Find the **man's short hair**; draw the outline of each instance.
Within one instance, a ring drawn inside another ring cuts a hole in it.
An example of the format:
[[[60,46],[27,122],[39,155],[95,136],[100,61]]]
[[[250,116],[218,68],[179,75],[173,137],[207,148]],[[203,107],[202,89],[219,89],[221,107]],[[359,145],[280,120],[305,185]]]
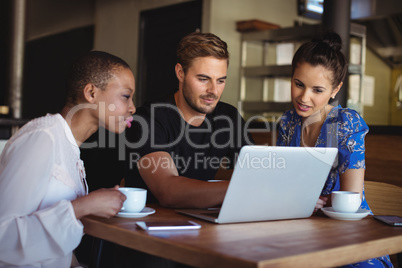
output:
[[[218,59],[227,60],[227,64],[229,64],[229,54],[226,42],[225,42],[215,35],[211,33],[206,33],[194,32],[189,34],[182,38],[178,45],[177,50],[177,61],[182,67],[185,73],[191,65],[193,60],[200,57],[213,57]]]
[[[83,88],[90,83],[103,90],[105,89],[109,81],[114,75],[115,71],[121,68],[125,68],[130,69],[130,66],[122,59],[106,52],[98,51],[91,51],[78,58],[71,67],[67,83],[67,104],[76,105],[83,94]]]

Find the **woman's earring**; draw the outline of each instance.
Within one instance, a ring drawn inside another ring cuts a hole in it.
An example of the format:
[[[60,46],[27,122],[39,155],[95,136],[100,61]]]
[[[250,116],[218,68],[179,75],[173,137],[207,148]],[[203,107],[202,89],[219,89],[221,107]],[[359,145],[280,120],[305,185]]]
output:
[[[335,96],[333,96],[330,98],[335,99]]]

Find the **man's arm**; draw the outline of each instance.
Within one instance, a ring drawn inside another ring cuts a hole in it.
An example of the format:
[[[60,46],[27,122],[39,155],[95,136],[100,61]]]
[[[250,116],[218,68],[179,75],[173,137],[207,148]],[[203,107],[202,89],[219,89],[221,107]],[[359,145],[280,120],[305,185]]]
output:
[[[222,204],[225,195],[230,181],[214,182],[207,182],[180,176],[179,175],[173,160],[169,153],[160,151],[162,152],[153,152],[142,157],[138,162],[138,169],[141,176],[146,184],[162,206],[178,208],[204,208],[216,206]]]
[[[232,176],[234,169],[228,169],[220,167],[217,172],[214,179],[219,180],[230,180]]]

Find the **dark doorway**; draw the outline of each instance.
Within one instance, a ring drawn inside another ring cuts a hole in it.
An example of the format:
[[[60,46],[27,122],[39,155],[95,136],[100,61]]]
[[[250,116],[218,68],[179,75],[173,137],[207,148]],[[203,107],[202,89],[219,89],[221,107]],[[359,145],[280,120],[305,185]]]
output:
[[[71,65],[77,57],[89,51],[93,48],[94,36],[94,26],[88,26],[26,42],[25,49],[24,77],[23,86],[23,105],[22,114],[24,119],[29,119],[45,115],[47,113],[56,113],[60,111],[64,104],[66,92],[66,84],[67,74]]]
[[[12,5],[11,1],[0,1],[0,89],[0,105],[8,105],[7,94],[9,87],[9,78],[10,72],[9,74],[10,65],[9,67],[10,59],[10,51],[11,29],[11,17],[12,9],[11,5]]]
[[[187,34],[201,29],[202,13],[202,1],[198,0],[141,12],[140,17],[140,29],[138,65],[138,88],[136,92],[136,105],[141,105],[147,100],[174,92],[178,84],[174,69],[176,62],[176,47],[181,38]]]

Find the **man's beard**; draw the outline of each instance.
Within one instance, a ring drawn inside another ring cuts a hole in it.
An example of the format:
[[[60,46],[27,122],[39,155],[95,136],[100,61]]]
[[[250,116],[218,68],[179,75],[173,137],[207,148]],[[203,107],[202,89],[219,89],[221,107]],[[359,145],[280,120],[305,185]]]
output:
[[[202,106],[201,105],[197,106],[196,99],[192,98],[193,96],[191,95],[190,90],[188,90],[187,91],[185,81],[183,84],[183,95],[185,100],[190,107],[194,110],[199,113],[205,114],[209,114],[213,112],[216,106],[216,104],[214,104]],[[219,98],[214,94],[204,94],[206,95],[201,95],[200,98],[208,98],[216,100]]]

